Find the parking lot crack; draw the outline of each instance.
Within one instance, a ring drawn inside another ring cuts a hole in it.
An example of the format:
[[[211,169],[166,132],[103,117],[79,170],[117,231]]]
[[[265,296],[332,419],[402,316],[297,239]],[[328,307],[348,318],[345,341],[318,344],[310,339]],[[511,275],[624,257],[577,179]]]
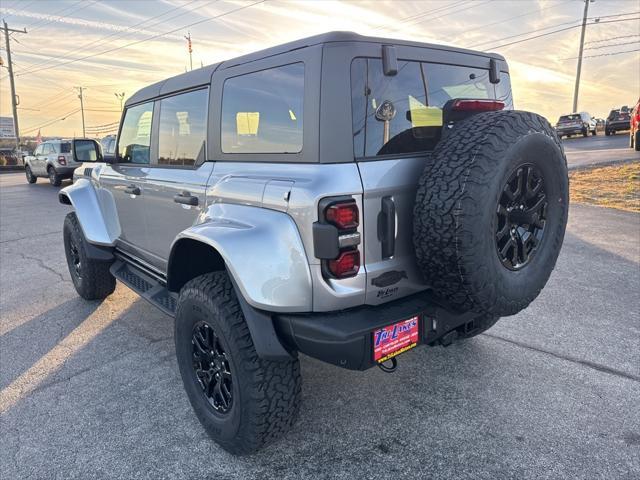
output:
[[[30,260],[35,261],[38,266],[50,272],[59,277],[62,282],[70,282],[70,280],[66,280],[61,273],[57,271],[51,267],[45,264],[43,260],[39,258],[29,256],[23,253],[18,253],[19,256],[26,260]]]
[[[491,338],[509,343],[516,346],[552,356],[559,359],[567,361],[595,370],[629,380],[640,382],[640,376],[639,376],[590,361],[581,359],[567,355],[560,354],[555,352],[530,345],[514,340],[495,335],[496,334],[483,333],[483,335]]]

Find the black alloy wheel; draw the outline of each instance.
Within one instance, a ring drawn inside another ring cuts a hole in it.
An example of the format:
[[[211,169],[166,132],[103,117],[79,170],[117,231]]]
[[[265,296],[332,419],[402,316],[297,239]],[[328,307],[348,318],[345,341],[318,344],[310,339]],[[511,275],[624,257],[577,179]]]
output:
[[[543,238],[546,220],[546,213],[548,202],[544,186],[544,179],[540,171],[534,165],[521,165],[513,172],[504,186],[497,207],[497,222],[495,240],[498,256],[503,265],[510,270],[519,270],[525,267],[533,258]]]
[[[82,280],[82,263],[81,258],[78,247],[75,242],[73,238],[69,238],[69,251],[70,261],[72,268],[72,272],[78,280]]]
[[[204,395],[215,411],[222,414],[228,413],[232,409],[233,399],[232,376],[228,359],[217,335],[212,327],[208,323],[200,322],[194,326],[192,337],[193,367],[196,377]]]

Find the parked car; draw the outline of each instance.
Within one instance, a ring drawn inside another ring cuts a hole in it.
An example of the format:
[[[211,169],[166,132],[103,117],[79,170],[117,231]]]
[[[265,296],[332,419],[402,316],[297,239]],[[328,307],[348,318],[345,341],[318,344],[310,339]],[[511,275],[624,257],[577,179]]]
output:
[[[556,131],[559,138],[566,137],[577,134],[581,134],[585,137],[587,137],[590,131],[592,135],[597,135],[597,124],[596,119],[586,112],[579,112],[581,113],[576,113],[560,116],[556,126]]]
[[[99,300],[113,293],[117,278],[174,319],[176,354],[186,393],[202,425],[215,441],[232,453],[252,452],[281,435],[295,422],[301,400],[300,353],[355,371],[377,366],[388,372],[397,367],[397,356],[419,345],[445,345],[486,332],[501,316],[517,314],[538,296],[554,267],[564,236],[569,203],[566,158],[554,130],[541,115],[514,110],[507,63],[500,55],[407,41],[365,37],[343,31],[304,39],[189,72],[142,89],[126,101],[113,163],[91,162],[76,171],[76,182],[60,191],[59,201],[74,207],[64,221],[64,245],[71,278],[80,297]]]
[[[630,118],[630,147],[635,149],[636,151],[640,151],[640,98],[639,98],[631,113]]]
[[[115,155],[116,139],[116,135],[108,135],[101,139],[100,143],[102,150],[103,156],[106,158],[113,158]]]
[[[630,120],[631,116],[628,107],[622,107],[624,108],[611,110],[606,120],[605,131],[605,135],[609,136],[619,131],[624,131],[630,129]]]
[[[82,139],[69,139],[49,140],[38,145],[33,154],[25,157],[25,172],[28,183],[32,184],[36,182],[38,177],[47,177],[52,185],[59,186],[63,179],[72,178],[74,170],[84,161],[96,161],[102,158],[100,151],[94,148],[97,144],[94,140],[81,138]]]

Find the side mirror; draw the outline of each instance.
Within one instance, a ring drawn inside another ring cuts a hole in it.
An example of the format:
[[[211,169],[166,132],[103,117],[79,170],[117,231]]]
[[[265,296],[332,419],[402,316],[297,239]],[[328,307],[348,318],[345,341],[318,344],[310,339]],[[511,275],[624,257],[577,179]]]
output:
[[[104,161],[100,145],[95,140],[85,139],[74,141],[74,159],[79,162],[100,162]]]

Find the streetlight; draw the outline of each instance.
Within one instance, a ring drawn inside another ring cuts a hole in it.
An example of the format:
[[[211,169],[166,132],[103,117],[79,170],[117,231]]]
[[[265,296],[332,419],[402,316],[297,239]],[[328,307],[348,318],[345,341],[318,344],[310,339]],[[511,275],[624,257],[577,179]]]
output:
[[[125,92],[121,92],[123,93],[114,93],[115,96],[119,99],[120,103],[120,110],[122,114],[123,108],[123,101],[125,96]]]

